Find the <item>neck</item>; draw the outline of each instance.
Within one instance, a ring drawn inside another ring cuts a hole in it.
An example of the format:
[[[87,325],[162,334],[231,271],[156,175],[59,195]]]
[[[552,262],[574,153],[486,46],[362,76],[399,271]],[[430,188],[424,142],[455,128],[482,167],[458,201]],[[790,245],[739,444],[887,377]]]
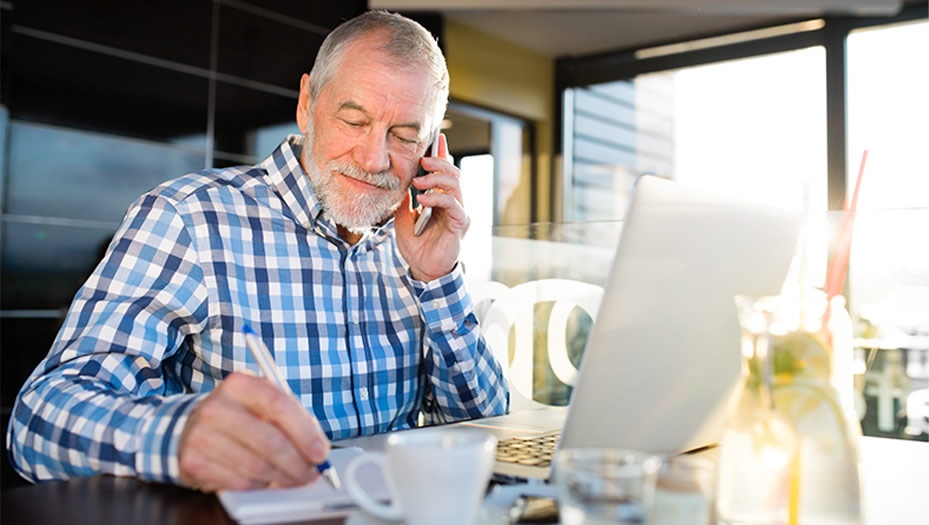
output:
[[[337,225],[337,230],[340,237],[351,245],[354,245],[361,239],[362,235],[354,232],[340,225]]]

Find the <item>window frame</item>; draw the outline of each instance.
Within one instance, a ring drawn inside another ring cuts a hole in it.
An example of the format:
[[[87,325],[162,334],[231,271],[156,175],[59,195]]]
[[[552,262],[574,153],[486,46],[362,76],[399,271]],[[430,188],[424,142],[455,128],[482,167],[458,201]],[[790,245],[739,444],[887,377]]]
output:
[[[905,6],[897,15],[888,17],[823,17],[824,25],[817,29],[647,58],[636,58],[636,53],[644,48],[633,48],[579,57],[567,57],[556,60],[556,92],[555,125],[558,130],[553,150],[564,158],[565,141],[570,139],[566,125],[571,120],[565,118],[565,97],[568,89],[613,81],[630,80],[640,75],[806,48],[813,46],[823,46],[826,52],[827,210],[834,211],[843,209],[847,186],[847,98],[846,85],[847,37],[853,30],[919,20],[929,18],[929,4]],[[566,169],[554,170],[553,215],[560,222],[565,220],[566,199],[570,195],[571,173]],[[782,21],[779,25],[807,21],[809,17]],[[656,44],[667,45],[689,42],[697,39],[689,39]],[[912,53],[912,67],[918,67],[918,53]],[[702,36],[706,38],[730,35],[735,32],[729,32]],[[749,31],[772,27],[772,25],[744,28]]]

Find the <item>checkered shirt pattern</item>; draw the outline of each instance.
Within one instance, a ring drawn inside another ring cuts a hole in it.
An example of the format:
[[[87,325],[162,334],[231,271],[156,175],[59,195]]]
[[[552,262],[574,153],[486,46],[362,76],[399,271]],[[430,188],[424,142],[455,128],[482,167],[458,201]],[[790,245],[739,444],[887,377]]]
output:
[[[509,396],[501,368],[482,339],[459,266],[450,274],[429,283],[413,280],[397,249],[392,220],[367,232],[353,247],[342,240],[318,204],[298,160],[301,137],[290,136],[260,165],[199,172],[166,182],[139,198],[130,208],[99,266],[78,292],[52,348],[22,388],[16,402],[6,440],[17,470],[33,481],[105,473],[178,483],[177,446],[182,428],[193,407],[231,371],[259,369],[247,350],[242,328],[247,322],[268,346],[290,386],[332,440],[413,427],[423,412],[428,420],[473,418],[506,413]]]

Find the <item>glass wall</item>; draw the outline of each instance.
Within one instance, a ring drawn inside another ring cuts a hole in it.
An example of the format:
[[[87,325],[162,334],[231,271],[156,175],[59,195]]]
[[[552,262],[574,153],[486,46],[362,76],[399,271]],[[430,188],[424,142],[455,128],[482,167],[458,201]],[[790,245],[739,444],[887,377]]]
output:
[[[641,75],[631,79],[568,89],[565,119],[572,119],[572,140],[564,155],[571,160],[568,216],[571,221],[612,220],[622,219],[636,177],[647,172],[737,198],[800,211],[809,216],[808,247],[812,282],[821,286],[825,269],[826,153],[825,58],[822,46]]]
[[[492,228],[498,225],[524,225],[530,221],[532,205],[531,201],[534,146],[531,139],[531,126],[528,122],[492,111],[453,101],[449,106],[443,126],[454,162],[462,171],[461,181],[464,206],[471,220],[468,232],[462,242],[462,261],[469,276],[486,280],[491,277],[492,255]]]
[[[489,242],[488,277],[468,271],[466,276],[469,289],[488,344],[505,367],[511,391],[511,403],[518,408],[525,398],[560,407],[568,404],[586,343],[608,280],[612,263],[622,228],[622,221],[601,221],[594,223],[539,223],[528,225],[494,225]],[[599,234],[594,240],[589,237],[592,224],[596,226]]]
[[[924,14],[906,14],[898,24],[826,20],[804,25],[803,33],[763,41],[728,44],[726,49],[681,53],[687,57],[662,57],[645,65],[622,57],[603,60],[600,71],[588,61],[574,78],[614,78],[590,83],[579,81],[564,92],[565,219],[569,221],[621,220],[636,176],[651,173],[740,198],[801,211],[807,219],[798,253],[806,255],[806,278],[810,285],[822,287],[841,212],[827,210],[831,185],[853,193],[863,152],[869,152],[860,190],[846,294],[855,326],[857,407],[866,434],[928,440],[929,434],[929,252],[920,236],[929,226],[929,159],[924,150],[929,141],[929,72],[922,59],[929,44],[929,32]],[[834,180],[834,152],[844,155],[845,180]],[[618,63],[635,73],[623,78],[622,71],[609,71]],[[835,112],[836,102],[845,100],[846,112]],[[681,64],[672,69],[653,64]]]
[[[674,117],[670,89],[673,84],[672,75],[653,75],[649,77],[604,83],[569,89],[564,93],[566,127],[567,133],[564,152],[566,163],[565,173],[571,178],[566,187],[565,219],[569,222],[622,219],[625,205],[635,179],[640,173],[653,173],[668,176],[672,170]]]
[[[571,160],[571,197],[568,207],[570,220],[605,220],[621,218],[635,177],[643,173],[652,173],[728,194],[797,209],[804,207],[803,195],[811,191],[810,200],[825,201],[825,77],[823,48],[816,48],[641,75],[633,79],[568,89],[568,97],[574,103],[566,108],[566,118],[573,119],[571,147],[564,152]]]
[[[860,188],[850,267],[849,298],[853,311],[859,315],[856,384],[863,393],[864,428],[872,434],[926,439],[929,429],[929,244],[925,240],[929,225],[929,122],[929,69],[925,63],[925,52],[929,47],[929,23],[924,21],[863,29],[852,32],[848,39],[848,187],[854,187],[863,150],[869,151]]]

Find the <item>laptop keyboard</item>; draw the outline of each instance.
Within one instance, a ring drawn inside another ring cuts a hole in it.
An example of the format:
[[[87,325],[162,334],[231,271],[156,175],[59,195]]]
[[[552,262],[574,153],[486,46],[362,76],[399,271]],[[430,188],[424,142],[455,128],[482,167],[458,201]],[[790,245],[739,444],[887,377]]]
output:
[[[560,430],[546,433],[529,436],[521,436],[507,439],[498,442],[496,456],[496,461],[532,466],[546,467],[551,465],[552,457],[560,436]]]

